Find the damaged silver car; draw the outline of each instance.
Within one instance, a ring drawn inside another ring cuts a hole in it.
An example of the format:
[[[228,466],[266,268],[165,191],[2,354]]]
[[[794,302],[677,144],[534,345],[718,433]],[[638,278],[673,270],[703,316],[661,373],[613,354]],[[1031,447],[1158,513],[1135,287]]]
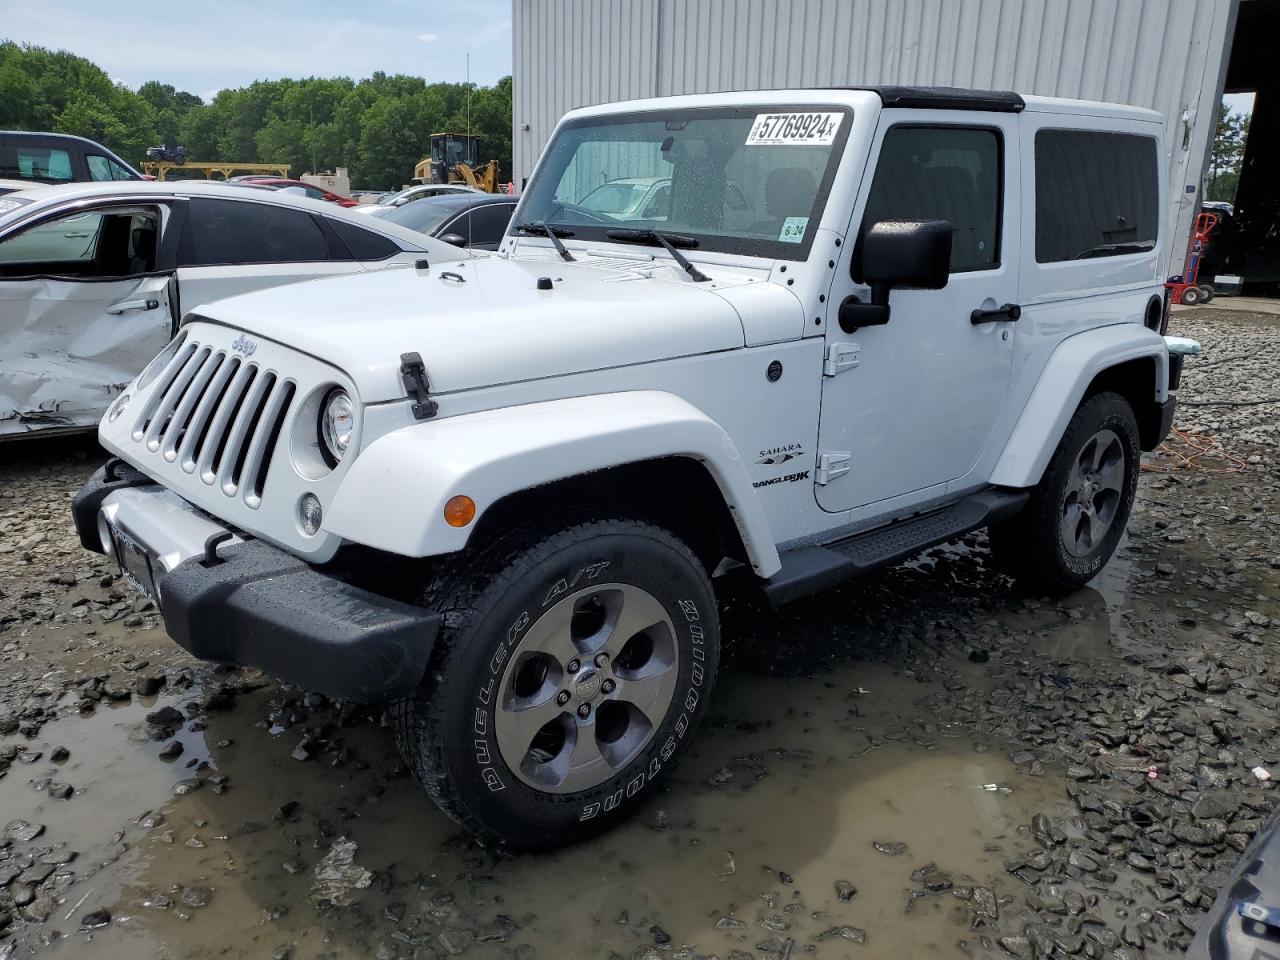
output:
[[[329,204],[279,193],[208,182],[166,183],[126,182],[41,187],[0,196],[0,440],[42,432],[94,429],[113,398],[174,335],[183,315],[202,304],[255,290],[322,277],[414,264],[418,259],[464,259],[468,254],[395,224],[353,214]]]

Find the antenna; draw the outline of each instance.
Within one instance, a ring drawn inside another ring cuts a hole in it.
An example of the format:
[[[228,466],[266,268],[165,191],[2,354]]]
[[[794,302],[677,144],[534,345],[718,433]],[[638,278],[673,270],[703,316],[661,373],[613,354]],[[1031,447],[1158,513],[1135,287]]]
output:
[[[473,151],[473,146],[470,105],[471,99],[471,88],[469,64],[469,51],[466,55],[465,109],[467,133],[468,159]],[[473,207],[467,218],[468,236],[468,249],[471,250],[473,235],[473,221],[476,207]],[[474,175],[474,169],[468,163],[468,167]]]

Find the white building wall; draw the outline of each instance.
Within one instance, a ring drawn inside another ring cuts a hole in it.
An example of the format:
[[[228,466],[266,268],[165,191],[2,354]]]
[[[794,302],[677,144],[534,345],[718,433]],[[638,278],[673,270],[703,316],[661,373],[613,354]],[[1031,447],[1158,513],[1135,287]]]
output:
[[[1156,109],[1165,115],[1169,170],[1169,226],[1173,229],[1169,273],[1179,272],[1197,202],[1238,0],[514,0],[514,162],[517,184],[529,175],[558,118],[573,107],[650,96],[746,89],[869,84],[920,84],[1015,90],[1021,93],[1127,103]]]

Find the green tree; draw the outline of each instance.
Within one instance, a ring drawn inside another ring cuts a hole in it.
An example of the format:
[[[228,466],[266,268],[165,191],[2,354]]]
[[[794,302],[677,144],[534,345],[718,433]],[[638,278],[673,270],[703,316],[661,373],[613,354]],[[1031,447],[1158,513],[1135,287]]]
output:
[[[358,82],[346,77],[258,81],[241,88],[221,90],[210,102],[156,79],[145,82],[135,92],[115,83],[92,62],[72,54],[0,39],[0,128],[62,131],[96,139],[134,163],[142,163],[147,147],[161,143],[184,145],[191,160],[217,162],[269,162],[290,164],[294,173],[348,166],[354,185],[389,188],[408,182],[416,163],[429,153],[429,136],[437,132],[477,133],[482,139],[480,160],[498,159],[504,180],[511,176],[511,77],[505,77],[492,87],[450,83],[426,83],[422,78],[378,72]]]
[[[1220,108],[1211,152],[1206,200],[1234,202],[1238,186],[1250,120],[1250,115],[1232,112],[1224,100]]]

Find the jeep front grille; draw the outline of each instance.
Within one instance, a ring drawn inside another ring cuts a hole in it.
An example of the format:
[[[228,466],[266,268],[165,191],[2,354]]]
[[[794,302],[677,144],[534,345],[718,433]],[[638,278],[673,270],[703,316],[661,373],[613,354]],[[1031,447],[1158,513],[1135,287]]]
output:
[[[296,391],[296,382],[254,362],[211,346],[189,341],[162,371],[132,430],[132,440],[143,444],[148,453],[162,457],[229,498],[240,498],[251,510],[260,507],[273,452]]]

